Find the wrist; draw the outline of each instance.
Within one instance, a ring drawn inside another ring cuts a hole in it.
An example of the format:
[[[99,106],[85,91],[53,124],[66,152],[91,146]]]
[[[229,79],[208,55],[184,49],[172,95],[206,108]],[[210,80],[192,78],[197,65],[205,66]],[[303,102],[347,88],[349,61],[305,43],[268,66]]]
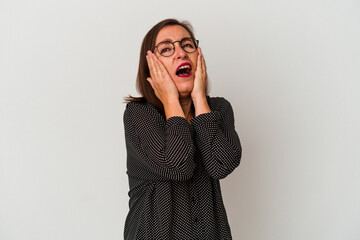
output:
[[[204,103],[206,102],[207,104],[206,94],[204,93],[200,93],[198,94],[192,94],[191,97],[194,104],[194,105],[198,103]]]
[[[164,97],[162,101],[162,102],[165,108],[166,105],[167,106],[171,107],[171,106],[180,104],[180,102],[178,96],[170,95],[171,96]]]
[[[165,113],[166,119],[168,119],[174,116],[184,117],[185,119],[185,116],[179,100],[178,98],[170,98],[163,102],[164,111]]]
[[[210,107],[209,106],[205,94],[204,96],[196,98],[193,99],[193,102],[195,110],[195,116],[206,113],[210,113],[211,111]]]

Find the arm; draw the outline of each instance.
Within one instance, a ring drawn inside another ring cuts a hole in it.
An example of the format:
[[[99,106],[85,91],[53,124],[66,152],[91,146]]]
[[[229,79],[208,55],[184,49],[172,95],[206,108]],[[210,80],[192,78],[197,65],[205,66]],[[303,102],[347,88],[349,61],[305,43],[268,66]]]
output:
[[[242,152],[242,150],[239,138],[235,130],[234,123],[234,116],[232,108],[229,102],[224,99],[220,98],[216,101],[220,101],[218,108],[211,112],[199,115],[191,120],[191,121],[196,133],[196,144],[199,149],[202,156],[205,168],[211,177],[218,179],[224,178],[234,170],[240,163]]]
[[[193,159],[194,153],[194,148],[190,130],[190,125],[185,118],[179,117],[171,117],[165,121],[155,109],[150,105],[134,103],[129,103],[124,114],[124,120],[125,134],[128,156],[128,175],[135,177],[154,180],[172,180],[179,181],[191,178],[195,167]]]

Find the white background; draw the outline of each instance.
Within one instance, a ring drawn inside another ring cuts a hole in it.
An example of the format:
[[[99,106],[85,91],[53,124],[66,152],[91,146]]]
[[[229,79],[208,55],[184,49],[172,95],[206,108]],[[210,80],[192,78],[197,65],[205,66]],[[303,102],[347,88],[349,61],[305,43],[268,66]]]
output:
[[[0,240],[117,240],[123,238],[123,227],[128,208],[128,185],[126,171],[126,156],[122,118],[124,109],[123,98],[128,94],[137,95],[135,85],[141,41],[148,30],[159,21],[171,17],[191,21],[204,53],[211,85],[211,96],[223,96],[231,102],[235,111],[236,127],[243,145],[243,161],[233,174],[221,181],[224,200],[234,239],[255,240],[360,240],[360,83],[360,1],[354,0],[232,1],[169,1],[61,0],[0,0]]]

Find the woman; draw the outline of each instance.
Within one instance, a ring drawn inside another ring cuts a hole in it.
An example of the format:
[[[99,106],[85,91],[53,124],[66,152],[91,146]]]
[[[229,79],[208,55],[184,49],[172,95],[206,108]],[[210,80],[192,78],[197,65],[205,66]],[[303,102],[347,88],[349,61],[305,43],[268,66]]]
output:
[[[142,43],[137,81],[137,86],[142,98],[127,97],[128,102],[124,115],[124,122],[127,153],[127,172],[129,179],[129,212],[125,223],[124,238],[129,239],[231,239],[231,234],[222,198],[219,180],[227,176],[239,165],[241,156],[241,145],[234,127],[234,118],[231,104],[223,98],[212,98],[207,96],[207,76],[204,58],[189,24],[172,19],[167,19],[155,25],[147,34]]]

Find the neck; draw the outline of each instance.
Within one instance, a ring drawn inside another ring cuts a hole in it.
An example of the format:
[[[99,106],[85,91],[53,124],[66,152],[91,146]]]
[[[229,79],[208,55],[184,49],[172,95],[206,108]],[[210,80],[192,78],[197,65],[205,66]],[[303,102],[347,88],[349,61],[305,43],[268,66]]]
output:
[[[181,97],[179,98],[180,104],[182,108],[186,118],[190,123],[191,118],[192,120],[193,115],[192,104],[192,100],[190,96],[188,97],[181,98],[183,97]]]

